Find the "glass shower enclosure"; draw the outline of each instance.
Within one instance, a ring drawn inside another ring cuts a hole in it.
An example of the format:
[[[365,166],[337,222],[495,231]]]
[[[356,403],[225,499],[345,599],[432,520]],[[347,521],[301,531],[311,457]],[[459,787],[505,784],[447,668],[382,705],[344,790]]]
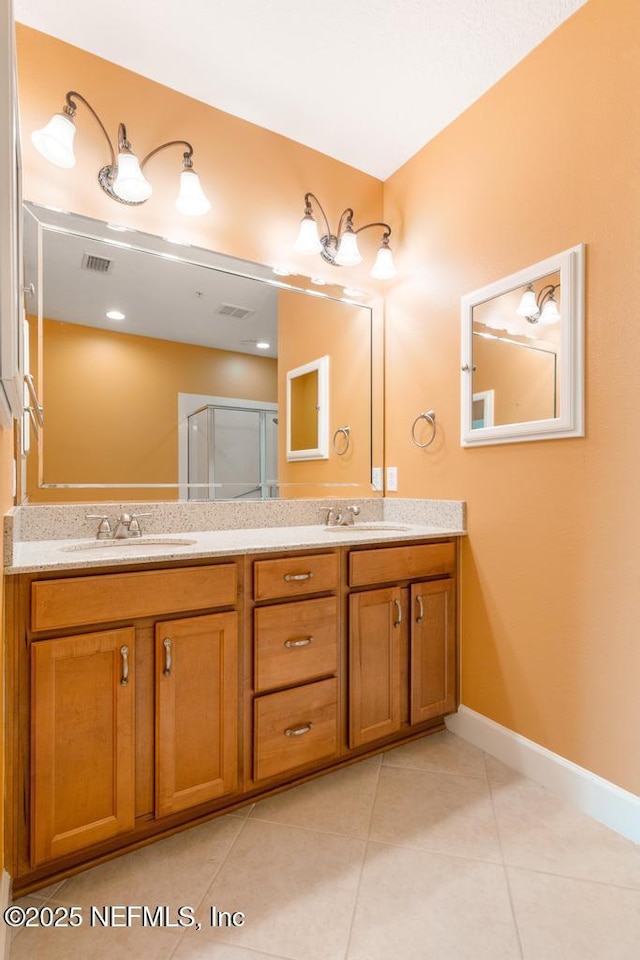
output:
[[[207,404],[188,415],[188,500],[264,499],[278,497],[277,462],[277,409],[272,405],[268,408],[257,405],[251,408]]]

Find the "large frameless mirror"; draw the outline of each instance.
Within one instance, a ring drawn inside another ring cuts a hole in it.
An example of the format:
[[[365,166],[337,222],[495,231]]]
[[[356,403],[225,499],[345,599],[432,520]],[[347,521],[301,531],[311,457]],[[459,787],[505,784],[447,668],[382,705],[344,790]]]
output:
[[[584,339],[584,245],[579,245],[462,297],[462,318],[461,443],[466,446],[584,435],[583,343]]]
[[[372,496],[371,473],[374,444],[382,440],[372,420],[373,309],[348,299],[339,286],[307,291],[274,276],[270,268],[132,231],[123,232],[108,224],[27,204],[25,215],[25,278],[33,292],[28,302],[29,340],[45,418],[38,444],[32,443],[27,465],[27,499],[31,502],[98,499],[254,499],[272,497]],[[331,357],[319,372],[319,387],[332,394],[331,420],[319,418],[316,447],[323,447],[323,462],[297,463],[286,456],[286,419],[287,371],[310,365],[320,356]],[[334,455],[323,438],[344,423],[351,424],[349,456]]]

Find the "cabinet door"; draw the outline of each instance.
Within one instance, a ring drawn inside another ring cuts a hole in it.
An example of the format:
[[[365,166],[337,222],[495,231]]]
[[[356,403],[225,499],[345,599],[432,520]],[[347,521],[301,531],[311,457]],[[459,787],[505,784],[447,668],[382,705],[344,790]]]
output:
[[[402,669],[405,632],[403,610],[403,591],[399,588],[386,588],[351,595],[349,599],[350,609],[350,644],[349,648],[350,666],[350,746],[355,747],[392,734],[400,729],[402,718],[402,686],[407,673]]]
[[[31,857],[33,866],[108,839],[133,828],[135,815],[134,726],[134,631],[132,627],[60,639],[34,642],[31,647],[32,679],[32,840]]]
[[[238,776],[238,752],[237,719],[238,714],[237,613],[229,612],[164,622],[156,626],[156,817],[164,816],[218,798],[235,790]]]
[[[445,579],[411,585],[411,663],[410,720],[413,725],[454,711],[456,707],[456,655],[455,632],[455,580]]]

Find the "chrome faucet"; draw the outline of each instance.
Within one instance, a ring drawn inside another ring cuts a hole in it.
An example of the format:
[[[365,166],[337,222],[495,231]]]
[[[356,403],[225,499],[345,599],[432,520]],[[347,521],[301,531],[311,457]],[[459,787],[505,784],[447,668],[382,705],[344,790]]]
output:
[[[143,535],[139,523],[140,518],[152,516],[150,513],[137,514],[122,513],[116,522],[115,530],[113,530],[108,515],[85,515],[85,519],[97,519],[101,521],[98,528],[96,536],[97,540],[112,539],[125,539],[139,537]]]

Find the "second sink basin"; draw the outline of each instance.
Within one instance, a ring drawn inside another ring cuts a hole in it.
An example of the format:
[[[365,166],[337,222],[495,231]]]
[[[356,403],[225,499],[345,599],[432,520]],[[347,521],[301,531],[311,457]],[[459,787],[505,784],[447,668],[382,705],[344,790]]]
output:
[[[66,552],[89,551],[99,551],[131,547],[162,548],[169,546],[187,546],[194,545],[197,541],[193,539],[174,536],[143,536],[128,538],[90,541],[76,544],[60,548]]]

